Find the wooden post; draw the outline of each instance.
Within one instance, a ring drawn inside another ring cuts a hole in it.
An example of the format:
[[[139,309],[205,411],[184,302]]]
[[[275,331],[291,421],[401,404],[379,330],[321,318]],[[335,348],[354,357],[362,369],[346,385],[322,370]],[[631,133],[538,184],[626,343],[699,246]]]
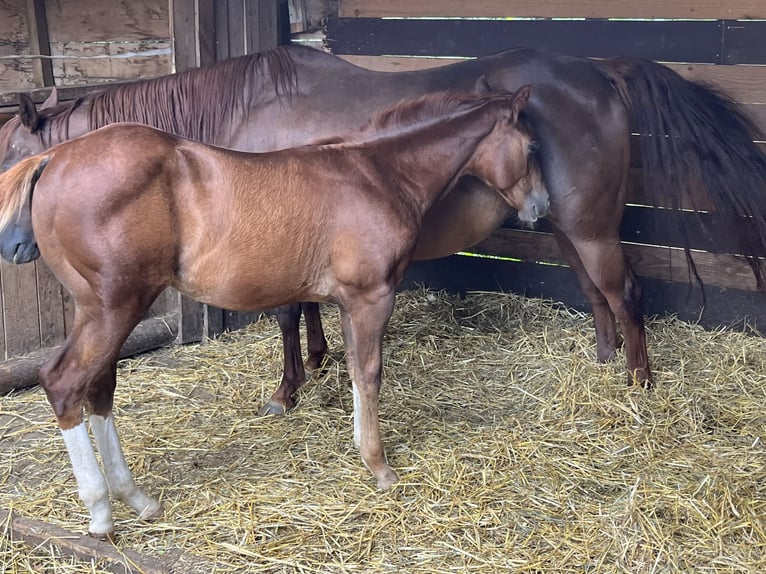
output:
[[[174,59],[176,72],[247,54],[270,50],[289,40],[289,9],[287,0],[170,0],[171,25],[174,42]],[[219,334],[225,329],[235,329],[257,320],[259,313],[243,313],[227,311],[197,303],[179,294],[178,299],[179,322],[178,343],[200,342]]]
[[[51,56],[45,5],[45,0],[27,0],[27,21],[29,30],[29,38],[30,52],[35,55],[44,56]],[[33,64],[35,82],[36,86],[41,87],[54,86],[54,79],[51,59],[42,57],[34,59]]]

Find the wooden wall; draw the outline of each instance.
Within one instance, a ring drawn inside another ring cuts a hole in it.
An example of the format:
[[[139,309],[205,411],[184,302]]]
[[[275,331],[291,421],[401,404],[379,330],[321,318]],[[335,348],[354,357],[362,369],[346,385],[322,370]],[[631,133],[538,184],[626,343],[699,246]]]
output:
[[[63,86],[89,84],[119,80],[131,80],[165,74],[172,71],[172,45],[167,0],[102,0],[98,2],[84,2],[80,0],[7,0],[0,3],[0,54],[0,92],[43,87],[47,85]],[[45,82],[34,68],[42,64],[50,67],[52,75]],[[40,53],[42,58],[29,57]]]
[[[339,0],[339,15],[328,20],[324,39],[327,50],[367,68],[390,71],[419,69],[484,55],[518,45],[588,57],[637,56],[664,62],[683,76],[717,85],[739,100],[766,132],[766,20],[766,2],[760,0],[615,2],[611,0],[594,0],[563,3],[557,0],[478,0],[470,3],[457,0]],[[513,261],[460,257],[412,266],[410,277],[436,286],[463,289],[504,289],[557,299],[584,309],[587,303],[558,251],[548,225],[544,223],[534,233],[508,225],[471,250],[479,254],[517,259]],[[634,168],[632,205],[627,208],[622,228],[626,251],[644,286],[648,313],[672,312],[693,320],[701,316],[700,290],[690,284],[679,231],[668,223],[667,215],[641,186],[639,167]],[[746,317],[766,327],[766,296],[755,292],[755,282],[746,264],[729,256],[727,223],[706,215],[706,226],[714,231],[712,239],[691,215],[691,240],[698,269],[706,285],[707,307],[701,317],[705,324],[730,324]],[[640,155],[636,151],[633,163],[640,166]]]
[[[0,0],[0,126],[16,112],[17,94],[24,91],[39,103],[47,97],[51,86],[56,86],[61,100],[73,99],[102,88],[105,83],[129,81],[159,76],[236,56],[270,49],[288,38],[287,0],[102,0],[98,2],[83,0]],[[61,343],[72,326],[73,310],[70,298],[42,261],[17,266],[0,261],[0,393],[11,387],[21,371],[24,377],[37,377],[26,358],[16,363],[10,359],[33,352],[35,362],[44,359],[44,351]],[[169,332],[176,333],[180,342],[198,341],[203,337],[250,322],[257,315],[232,313],[205,307],[168,290],[153,306],[152,313],[174,323],[167,329],[157,328],[157,321],[148,321],[133,345],[133,350],[151,347],[152,336],[160,345],[167,342]]]

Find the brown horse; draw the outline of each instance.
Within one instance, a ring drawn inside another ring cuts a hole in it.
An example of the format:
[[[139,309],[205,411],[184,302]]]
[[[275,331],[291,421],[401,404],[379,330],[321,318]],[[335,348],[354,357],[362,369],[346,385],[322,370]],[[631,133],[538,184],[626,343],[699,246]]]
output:
[[[252,310],[303,301],[328,301],[339,305],[354,399],[354,442],[381,489],[393,485],[398,477],[386,461],[378,426],[382,336],[394,304],[394,290],[412,257],[425,213],[467,173],[496,189],[500,198],[521,211],[535,200],[529,176],[534,141],[518,115],[528,100],[529,86],[517,93],[459,96],[437,94],[406,102],[379,116],[355,141],[252,154],[211,147],[137,124],[116,123],[24,160],[0,176],[0,226],[5,226],[32,197],[32,225],[43,258],[74,299],[75,323],[63,346],[41,369],[40,380],[55,413],[70,456],[82,500],[91,512],[90,534],[104,538],[114,531],[108,492],[129,505],[143,518],[160,513],[161,504],[139,491],[122,456],[112,413],[117,358],[121,345],[158,295],[169,285],[203,302],[238,310]],[[106,476],[100,470],[82,417],[86,408]]]
[[[708,195],[708,204],[721,215],[751,215],[758,224],[757,245],[742,245],[741,254],[757,254],[766,244],[766,158],[753,143],[756,130],[730,100],[653,62],[627,58],[597,61],[521,49],[419,72],[383,73],[361,69],[331,55],[300,46],[288,46],[265,54],[230,60],[212,67],[114,88],[58,107],[53,100],[40,112],[25,99],[18,119],[11,120],[0,132],[0,167],[5,169],[23,157],[36,153],[59,141],[114,121],[136,121],[206,142],[249,151],[265,151],[300,145],[363,126],[373,109],[435,90],[471,91],[483,77],[492,89],[513,91],[525,84],[536,85],[526,112],[542,147],[538,155],[551,203],[550,217],[559,247],[576,274],[593,308],[598,360],[606,361],[615,354],[617,339],[615,316],[621,325],[630,380],[651,381],[639,286],[625,259],[618,235],[628,187],[631,126],[641,135],[645,188],[671,205],[678,205],[686,187],[697,186]],[[431,257],[466,248],[484,238],[512,213],[493,191],[474,180],[465,180],[426,216],[415,258]],[[291,395],[305,379],[297,342],[297,318],[280,317],[282,328],[294,329],[288,339],[284,379],[266,409],[280,411],[292,405]],[[37,255],[33,235],[22,219],[0,236],[0,255],[21,263]],[[315,306],[308,306],[309,367],[317,367],[326,348]],[[757,278],[764,279],[761,261],[751,258]],[[451,241],[456,231],[461,233],[460,241]]]

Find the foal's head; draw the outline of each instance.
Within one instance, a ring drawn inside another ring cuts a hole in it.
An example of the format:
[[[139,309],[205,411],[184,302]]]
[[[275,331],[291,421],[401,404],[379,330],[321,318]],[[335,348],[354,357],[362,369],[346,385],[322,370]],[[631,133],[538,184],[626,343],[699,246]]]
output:
[[[498,92],[490,93],[476,99],[473,104],[479,108],[490,120],[491,129],[479,145],[468,167],[469,171],[490,187],[496,188],[506,201],[518,210],[520,220],[527,222],[533,222],[546,214],[549,202],[548,194],[541,175],[539,163],[535,155],[539,148],[539,144],[533,137],[522,112],[529,101],[530,86],[526,85],[516,92]]]
[[[521,114],[529,99],[530,87],[526,86],[514,93],[499,92],[486,95],[475,102],[488,117],[491,123],[491,130],[482,141],[477,149],[470,167],[473,173],[490,186],[496,188],[502,192],[512,189],[518,181],[529,172],[531,158],[538,148],[538,144],[533,138]]]

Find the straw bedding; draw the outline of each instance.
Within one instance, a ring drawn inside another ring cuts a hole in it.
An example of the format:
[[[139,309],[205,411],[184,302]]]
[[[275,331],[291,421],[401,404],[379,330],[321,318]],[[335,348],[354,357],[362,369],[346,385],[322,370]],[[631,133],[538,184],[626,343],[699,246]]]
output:
[[[384,444],[402,482],[389,492],[379,492],[352,445],[352,402],[335,308],[323,309],[332,351],[324,375],[302,389],[297,410],[283,418],[257,417],[257,410],[274,389],[281,371],[281,347],[275,323],[269,319],[208,344],[165,349],[120,363],[116,416],[126,455],[140,485],[163,500],[166,515],[160,523],[141,523],[121,504],[114,504],[118,547],[159,557],[178,548],[216,563],[215,572],[559,572],[764,572],[766,562],[766,340],[753,334],[706,330],[667,317],[648,321],[648,342],[658,387],[651,393],[625,384],[624,359],[605,365],[596,364],[591,317],[538,300],[494,293],[473,293],[464,298],[421,290],[399,294],[386,339],[381,415]],[[40,389],[5,396],[0,403],[0,506],[79,532],[86,530],[87,520],[54,419]],[[102,572],[104,566],[59,556],[48,547],[30,548],[0,537],[2,572]]]

